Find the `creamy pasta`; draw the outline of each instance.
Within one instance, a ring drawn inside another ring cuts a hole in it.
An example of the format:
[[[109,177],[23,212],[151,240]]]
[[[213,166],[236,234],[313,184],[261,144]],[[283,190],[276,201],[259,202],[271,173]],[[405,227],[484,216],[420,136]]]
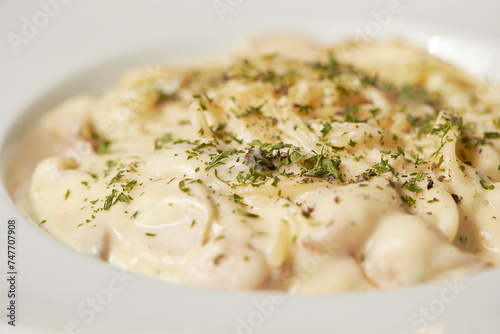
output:
[[[396,41],[373,43],[363,48],[348,43],[330,48],[322,48],[295,39],[281,44],[274,41],[255,42],[246,50],[219,62],[189,67],[149,68],[131,71],[99,96],[77,96],[44,115],[41,130],[50,136],[56,150],[37,165],[28,189],[32,219],[51,235],[78,251],[101,258],[112,265],[169,281],[230,289],[277,289],[299,294],[395,288],[427,281],[463,276],[500,264],[500,123],[497,87],[466,75],[425,52]]]

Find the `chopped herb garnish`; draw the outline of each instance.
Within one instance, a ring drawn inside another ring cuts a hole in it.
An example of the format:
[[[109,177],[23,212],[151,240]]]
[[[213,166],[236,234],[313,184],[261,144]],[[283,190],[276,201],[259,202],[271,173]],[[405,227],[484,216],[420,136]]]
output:
[[[123,176],[125,172],[124,170],[120,170],[115,177],[113,177],[111,181],[110,181],[108,185],[111,185],[119,181]]]
[[[368,85],[376,86],[378,78],[378,74],[376,74],[372,77],[367,76],[369,75],[364,75],[361,79],[361,84],[364,86],[370,84]]]
[[[381,109],[379,108],[373,108],[375,109],[370,109],[370,113],[371,113],[373,118],[375,118],[381,111]]]
[[[302,155],[299,152],[295,151],[290,154],[290,159],[291,163],[295,163],[300,161],[302,159]],[[500,169],[500,166],[499,167]]]
[[[230,182],[225,180],[224,180],[218,176],[218,172],[217,169],[214,169],[214,173],[216,178],[220,181],[228,185],[229,186],[231,186]]]
[[[293,106],[293,108],[298,109],[298,112],[306,114],[313,110],[313,107],[309,105],[302,105],[294,103]]]
[[[113,189],[111,195],[107,196],[106,199],[103,209],[105,210],[109,210],[111,207],[113,203],[115,197],[118,192],[116,189]]]
[[[112,168],[116,166],[117,164],[116,162],[112,160],[108,160],[106,164],[108,168]]]
[[[343,182],[342,176],[341,175],[339,169],[338,169],[341,163],[340,159],[335,160],[329,159],[325,162],[324,166],[333,177],[337,180],[341,182]]]
[[[122,192],[121,192],[116,199],[115,203],[118,202],[122,202],[129,203],[132,199],[133,198],[126,194]]]
[[[279,178],[275,176],[273,179],[272,186],[277,187],[277,185],[280,180]]]
[[[396,159],[400,156],[405,156],[405,153],[399,145],[397,148],[397,153],[391,155],[391,158]]]
[[[439,153],[442,148],[443,148],[447,141],[448,137],[446,136],[452,126],[456,126],[458,127],[458,131],[461,132],[462,130],[462,125],[463,121],[461,117],[460,117],[453,116],[449,118],[445,117],[442,118],[446,121],[444,124],[440,124],[436,127],[435,127],[431,130],[431,134],[442,133],[440,144],[440,146],[437,151],[436,151],[432,154],[433,156]]]
[[[329,55],[328,63],[323,65],[324,64],[315,64],[315,68],[325,73],[329,79],[332,79],[340,74],[341,72],[339,64],[334,58],[332,54]]]
[[[315,210],[313,208],[309,207],[308,206],[306,210],[302,210],[302,215],[307,218],[310,218],[311,217],[311,213]]]
[[[486,185],[484,179],[482,179],[481,177],[480,182],[481,187],[487,190],[493,190],[495,188],[493,184],[491,185],[486,186],[488,185]]]
[[[403,202],[407,204],[407,205],[411,207],[413,205],[416,203],[416,200],[411,197],[406,195],[407,196],[402,196],[401,198]]]
[[[206,90],[207,89],[203,89],[203,95],[208,102],[211,103],[213,100],[212,99],[208,97]]]
[[[187,187],[185,187],[185,180],[183,180],[179,182],[179,189],[184,192],[188,192],[189,190],[189,188]]]
[[[346,115],[344,121],[345,122],[349,122],[354,123],[359,122],[357,118],[356,119],[355,114],[358,110],[360,108],[356,105],[354,106],[349,106],[347,109]]]
[[[321,131],[323,137],[327,137],[326,136],[330,131],[331,129],[332,131],[332,127],[331,123],[327,122],[323,122],[325,123],[322,123],[323,129]]]
[[[206,104],[207,102],[209,103],[213,100],[206,100],[199,94],[194,94],[193,97],[198,103],[202,111],[203,110],[207,110]]]
[[[97,153],[100,154],[108,154],[110,153],[110,149],[109,148],[111,144],[111,142],[107,140],[100,138],[97,144]]]
[[[248,109],[246,109],[245,113],[242,114],[241,117],[247,117],[251,115],[260,115],[261,113],[261,108],[264,106],[262,105],[261,105],[257,107],[251,107]]]
[[[155,150],[159,150],[159,149],[163,148],[163,145],[161,144],[165,144],[172,141],[173,139],[172,134],[170,133],[166,133],[164,136],[155,140]]]
[[[500,137],[500,133],[496,132],[488,132],[484,133],[484,138],[487,139],[499,139]]]
[[[414,182],[416,182],[420,181],[423,175],[423,172],[421,171],[419,171],[417,175],[414,179]]]
[[[404,101],[416,101],[426,103],[431,105],[435,105],[436,103],[435,99],[431,98],[429,93],[426,90],[419,86],[413,85],[404,85],[399,93],[398,98]]]
[[[137,180],[134,180],[122,185],[121,186],[124,192],[128,192],[132,191],[136,184],[137,184]]]
[[[70,190],[68,189],[65,195],[65,200],[67,200],[70,195]]]
[[[219,153],[218,155],[214,155],[211,160],[207,167],[204,169],[207,171],[213,167],[219,164],[224,164],[224,163],[220,161],[222,160],[237,152],[237,150],[235,149],[230,149],[232,150],[224,151],[219,151]]]
[[[98,180],[98,176],[96,174],[89,172],[86,173],[89,174],[93,179]]]
[[[244,197],[242,197],[237,194],[234,194],[229,196],[234,202],[239,203],[240,203],[243,198]]]
[[[413,192],[418,193],[422,191],[423,189],[416,185],[408,182],[407,180],[401,187],[402,188],[406,189]]]
[[[259,215],[243,210],[238,208],[237,210],[238,212],[239,213],[246,216],[253,218],[255,218],[259,217]]]

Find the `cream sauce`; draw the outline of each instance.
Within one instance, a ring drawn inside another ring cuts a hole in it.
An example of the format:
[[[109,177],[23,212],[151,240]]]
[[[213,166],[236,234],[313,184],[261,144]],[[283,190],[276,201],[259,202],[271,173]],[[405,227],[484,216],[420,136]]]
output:
[[[500,263],[500,160],[499,101],[491,94],[479,96],[475,92],[481,83],[424,52],[398,42],[376,43],[360,50],[347,43],[327,50],[298,40],[280,44],[271,40],[251,45],[252,52],[241,51],[221,64],[187,69],[135,70],[99,96],[78,96],[45,115],[40,132],[51,137],[54,154],[38,163],[30,183],[28,198],[19,197],[18,202],[31,205],[30,217],[43,229],[75,250],[101,258],[113,265],[169,281],[232,289],[278,289],[298,293],[316,293],[394,288],[432,280],[463,276]]]

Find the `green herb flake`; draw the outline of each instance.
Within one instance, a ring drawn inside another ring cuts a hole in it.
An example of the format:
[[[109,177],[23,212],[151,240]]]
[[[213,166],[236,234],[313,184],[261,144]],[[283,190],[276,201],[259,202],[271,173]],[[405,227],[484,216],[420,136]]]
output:
[[[207,167],[204,169],[207,171],[213,167],[219,164],[224,164],[221,160],[228,158],[228,157],[238,151],[235,149],[230,149],[232,150],[224,151],[219,151],[219,153],[218,155],[214,155],[211,160]]]
[[[340,74],[341,72],[339,64],[335,59],[331,53],[329,56],[328,63],[324,64],[315,64],[315,68],[321,71],[325,74],[326,74],[329,79],[332,79]]]
[[[378,78],[378,74],[377,74],[372,77],[367,76],[369,75],[364,75],[361,79],[360,81],[363,86],[368,85],[376,86]]]
[[[97,153],[101,155],[110,153],[110,149],[109,148],[111,144],[111,142],[107,140],[100,138],[99,139],[97,145]]]
[[[217,237],[213,240],[216,241],[217,241],[225,238],[226,236],[225,235],[221,235]]]
[[[482,179],[481,177],[480,182],[481,187],[487,190],[493,190],[495,188],[493,184],[489,185],[486,185],[484,179]]]
[[[360,121],[355,117],[355,113],[358,111],[359,107],[357,106],[349,106],[347,109],[346,115],[344,121],[345,122],[347,122],[356,123]]]
[[[118,164],[115,161],[111,160],[107,160],[106,164],[109,169],[110,167],[110,169],[116,166]]]
[[[163,144],[165,144],[170,142],[174,139],[173,138],[171,133],[166,133],[166,134],[162,136],[162,137],[155,140],[155,150],[159,150],[159,149],[163,148]]]
[[[125,172],[124,170],[120,170],[115,177],[112,178],[108,185],[111,185],[119,181],[123,176]]]
[[[329,159],[325,162],[324,166],[333,177],[337,180],[341,182],[343,182],[343,180],[339,170],[339,167],[341,163],[340,159],[335,160]]]
[[[416,203],[416,200],[411,197],[406,195],[407,196],[402,196],[401,198],[404,203],[405,203],[410,207]]]
[[[69,189],[68,189],[65,195],[65,200],[67,200],[69,198],[70,194],[71,193]]]
[[[402,188],[406,189],[413,192],[418,193],[422,191],[423,189],[416,185],[408,182],[407,180],[401,187]]]
[[[133,198],[128,195],[124,194],[126,193],[121,192],[118,196],[115,202],[120,202],[129,203],[132,199]]]
[[[323,129],[321,131],[323,137],[327,137],[325,136],[332,130],[332,126],[331,123],[327,122],[323,123],[322,122]]]
[[[257,107],[251,107],[247,109],[246,109],[245,113],[242,114],[241,117],[248,117],[252,115],[260,115],[261,113],[261,108],[264,106],[262,105],[261,105]]]
[[[290,159],[291,163],[295,163],[300,161],[302,159],[302,155],[299,152],[295,151],[290,154]],[[499,167],[500,169],[500,166]]]
[[[405,156],[405,152],[403,150],[399,145],[397,148],[397,153],[391,155],[391,158],[396,159],[400,156]]]
[[[93,179],[98,180],[98,175],[90,172],[87,172],[87,174],[89,174]]]
[[[218,176],[218,172],[217,169],[214,169],[214,174],[217,179],[222,182],[229,186],[231,186],[230,182],[226,180],[224,180]]]
[[[106,197],[106,200],[103,209],[105,210],[109,210],[111,207],[113,203],[115,197],[118,192],[116,189],[113,189],[111,194],[110,195]]]
[[[302,105],[295,103],[293,104],[293,108],[298,109],[298,112],[305,114],[306,114],[313,110],[313,107],[309,105]]]
[[[185,187],[185,180],[183,180],[179,182],[179,189],[184,192],[188,192],[189,190],[189,188],[187,187]]]
[[[259,215],[243,210],[238,208],[237,210],[238,212],[239,213],[246,216],[253,218],[255,218],[259,217]]]
[[[229,196],[235,203],[240,203],[243,198],[244,197],[242,197],[237,194],[234,194]]]
[[[487,139],[499,139],[500,137],[500,133],[496,132],[488,132],[484,133],[484,138]]]
[[[373,108],[375,109],[370,109],[370,113],[371,113],[373,118],[376,118],[377,115],[380,114],[381,110],[380,108]]]
[[[124,192],[128,192],[132,191],[136,184],[137,184],[137,180],[134,180],[122,185],[121,186]]]
[[[279,178],[275,176],[273,179],[272,186],[277,187],[277,185],[280,180]]]

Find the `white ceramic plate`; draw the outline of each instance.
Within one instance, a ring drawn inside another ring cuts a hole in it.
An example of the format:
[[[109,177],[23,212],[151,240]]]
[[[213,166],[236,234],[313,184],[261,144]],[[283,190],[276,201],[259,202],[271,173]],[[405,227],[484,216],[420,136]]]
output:
[[[0,282],[0,309],[5,310],[7,299],[5,276],[7,219],[17,220],[17,329],[5,324],[5,311],[0,312],[0,333],[249,333],[435,333],[497,333],[500,329],[500,288],[500,269],[495,269],[456,282],[440,282],[386,292],[380,292],[299,297],[261,292],[230,292],[175,285],[118,271],[99,261],[79,254],[51,238],[26,219],[13,205],[2,182],[0,197]],[[287,31],[297,32],[323,43],[332,43],[348,36],[376,38],[399,36],[423,47],[428,47],[439,56],[473,73],[494,79],[500,79],[500,46],[490,41],[495,35],[479,38],[463,33],[465,26],[447,26],[446,20],[434,25],[448,28],[423,27],[427,16],[393,15],[387,26],[372,14],[387,9],[389,1],[334,1],[303,5],[297,1],[250,4],[240,0],[220,1],[231,7],[220,16],[214,6],[218,1],[189,1],[173,5],[163,1],[111,1],[104,3],[93,1],[65,4],[60,0],[59,11],[24,44],[19,44],[19,54],[8,44],[10,54],[1,56],[0,86],[3,90],[0,161],[2,165],[20,133],[42,113],[67,97],[83,91],[97,92],[132,66],[171,63],[215,55],[231,49],[244,38],[266,32]],[[12,25],[0,25],[7,32],[21,33],[22,17],[33,18],[43,7],[23,4],[9,8]],[[412,5],[401,1],[406,11],[410,8],[447,12],[447,7],[420,1]],[[492,25],[476,14],[474,22]],[[489,12],[500,8],[491,2]],[[280,9],[288,12],[280,17]],[[408,21],[420,21],[415,26]]]

